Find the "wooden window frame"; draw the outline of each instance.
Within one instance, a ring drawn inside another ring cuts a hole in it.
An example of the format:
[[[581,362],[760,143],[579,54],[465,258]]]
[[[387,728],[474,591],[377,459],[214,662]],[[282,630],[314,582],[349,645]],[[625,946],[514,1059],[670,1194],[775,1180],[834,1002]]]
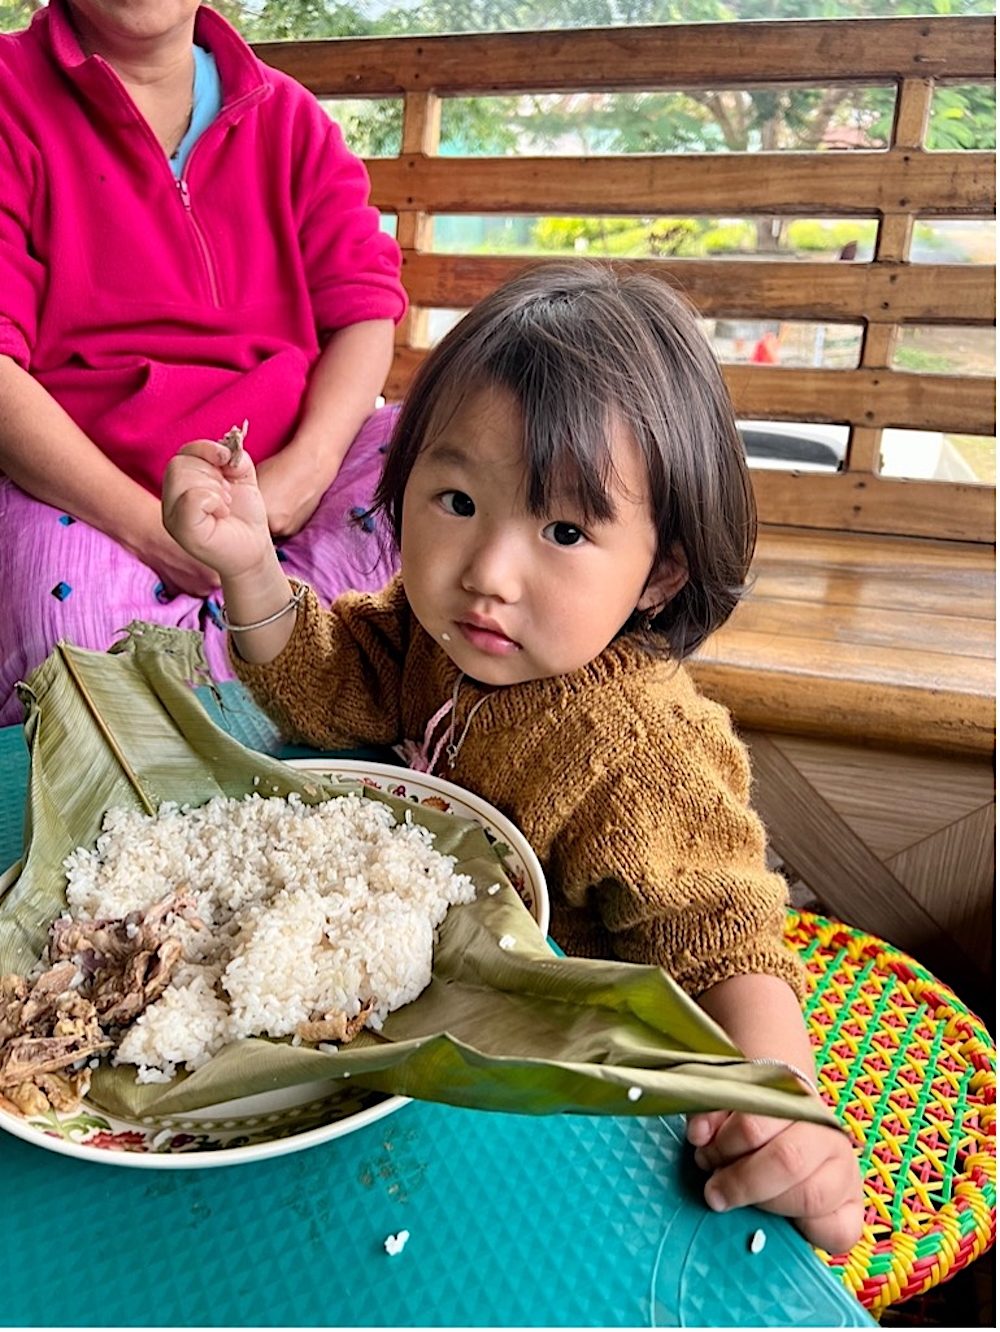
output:
[[[387,392],[401,394],[426,351],[426,310],[435,307],[467,307],[531,260],[436,254],[431,249],[434,214],[677,214],[875,217],[878,227],[871,263],[647,260],[628,262],[681,287],[704,316],[851,322],[864,328],[860,364],[852,370],[730,365],[724,370],[738,416],[847,424],[850,436],[844,469],[834,475],[755,469],[754,481],[762,523],[990,543],[995,537],[995,488],[879,475],[880,433],[885,426],[991,435],[995,429],[994,382],[981,376],[910,374],[891,367],[899,329],[913,323],[989,328],[995,321],[995,267],[909,263],[909,246],[917,219],[995,217],[995,153],[926,151],[923,145],[934,89],[939,82],[991,82],[995,77],[995,20],[988,17],[784,21],[451,36],[342,39],[257,45],[258,55],[323,97],[403,97],[401,154],[368,162],[375,206],[396,214],[412,310],[401,327]],[[887,150],[817,153],[675,154],[574,158],[439,158],[441,98],[515,93],[752,87],[764,84],[874,84],[896,84],[896,112]]]

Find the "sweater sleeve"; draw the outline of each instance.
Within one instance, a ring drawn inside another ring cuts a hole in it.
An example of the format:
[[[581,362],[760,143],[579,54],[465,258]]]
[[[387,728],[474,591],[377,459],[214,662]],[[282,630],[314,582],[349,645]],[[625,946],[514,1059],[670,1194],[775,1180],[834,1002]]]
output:
[[[0,94],[0,354],[9,356],[24,369],[29,370],[46,278],[44,266],[33,250],[31,238],[32,201],[40,199],[41,189],[34,177],[35,153],[22,144],[15,148],[3,101],[4,94]]]
[[[294,633],[280,654],[268,664],[252,664],[241,658],[230,642],[230,657],[237,674],[287,737],[322,748],[348,748],[360,745],[389,745],[401,740],[401,683],[409,614],[398,578],[379,594],[346,593],[325,611],[310,588],[297,609]]]
[[[301,249],[317,327],[321,342],[337,329],[366,320],[390,318],[398,322],[406,311],[407,299],[400,280],[401,254],[395,239],[380,229],[379,211],[369,203],[370,183],[365,164],[348,149],[339,126],[312,99],[299,109],[303,133],[296,168],[296,189]]]
[[[694,718],[674,716],[661,735],[651,734],[601,773],[554,847],[554,867],[570,904],[596,911],[620,960],[663,966],[684,989],[695,997],[716,983],[740,974],[765,973],[784,979],[801,998],[805,987],[801,964],[782,936],[788,892],[781,876],[766,869],[764,828],[749,805],[749,762],[722,709],[703,701],[703,712]]]

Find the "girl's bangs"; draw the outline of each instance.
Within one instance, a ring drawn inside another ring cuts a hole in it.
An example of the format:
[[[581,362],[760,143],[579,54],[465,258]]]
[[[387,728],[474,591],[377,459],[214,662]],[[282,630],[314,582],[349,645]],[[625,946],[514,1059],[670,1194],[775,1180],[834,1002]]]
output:
[[[633,415],[627,408],[629,389],[609,363],[590,323],[564,328],[565,312],[554,322],[536,308],[485,320],[481,327],[475,327],[475,312],[465,318],[474,324],[463,337],[463,323],[451,331],[431,355],[433,367],[420,390],[421,407],[412,421],[420,453],[450,428],[452,421],[478,394],[495,390],[510,394],[521,416],[526,508],[534,516],[549,515],[565,504],[571,517],[590,523],[611,520],[616,509],[612,494],[616,481],[611,444],[615,423]]]
[[[587,419],[582,419],[584,414],[572,410],[544,417],[536,413],[524,416],[523,431],[526,474],[526,508],[535,516],[551,515],[562,503],[570,506],[572,516],[578,516],[586,523],[608,521],[616,512],[610,494],[615,477],[609,444],[606,406]]]
[[[585,365],[581,347],[571,348],[536,337],[524,337],[506,346],[487,369],[488,382],[509,391],[518,403],[521,414],[526,480],[525,501],[528,511],[537,517],[552,513],[560,504],[569,504],[575,514],[587,522],[608,521],[616,511],[610,493],[615,478],[610,441],[614,409],[609,397],[600,391],[601,378],[597,367]]]

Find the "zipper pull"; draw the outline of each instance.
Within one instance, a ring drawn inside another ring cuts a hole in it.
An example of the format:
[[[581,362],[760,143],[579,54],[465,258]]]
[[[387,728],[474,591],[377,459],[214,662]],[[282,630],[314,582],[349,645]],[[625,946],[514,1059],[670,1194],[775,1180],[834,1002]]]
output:
[[[189,188],[185,179],[179,178],[176,183],[184,207],[187,211],[191,211],[191,201]]]

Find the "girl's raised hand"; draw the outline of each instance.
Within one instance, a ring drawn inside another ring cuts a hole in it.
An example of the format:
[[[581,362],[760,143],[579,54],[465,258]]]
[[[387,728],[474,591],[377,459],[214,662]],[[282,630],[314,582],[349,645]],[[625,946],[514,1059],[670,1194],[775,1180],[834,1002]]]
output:
[[[856,1155],[846,1134],[832,1127],[722,1111],[692,1115],[688,1122],[688,1140],[696,1146],[695,1162],[711,1174],[705,1186],[705,1200],[714,1211],[754,1204],[764,1210],[789,1217],[809,1242],[832,1253],[843,1253],[861,1239],[863,1220],[862,1182]]]
[[[183,446],[166,467],[162,493],[163,526],[190,556],[216,570],[222,578],[241,576],[273,553],[265,507],[251,459],[242,449],[234,456],[227,446],[216,441],[198,440]]]

